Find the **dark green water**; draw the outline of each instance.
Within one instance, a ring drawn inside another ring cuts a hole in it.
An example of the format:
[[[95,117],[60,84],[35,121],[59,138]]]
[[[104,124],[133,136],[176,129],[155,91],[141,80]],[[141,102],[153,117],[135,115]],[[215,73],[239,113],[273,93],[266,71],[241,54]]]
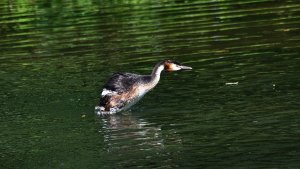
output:
[[[77,0],[56,1],[2,0],[0,4],[0,114],[0,168],[132,168],[300,168],[300,26],[300,2],[296,0],[259,0],[237,1],[232,0],[176,1],[109,1]],[[159,85],[129,111],[109,117],[97,117],[94,113],[101,87],[108,77],[115,71],[122,71],[149,74],[156,62],[166,58],[176,60],[193,67],[193,71],[163,74]]]

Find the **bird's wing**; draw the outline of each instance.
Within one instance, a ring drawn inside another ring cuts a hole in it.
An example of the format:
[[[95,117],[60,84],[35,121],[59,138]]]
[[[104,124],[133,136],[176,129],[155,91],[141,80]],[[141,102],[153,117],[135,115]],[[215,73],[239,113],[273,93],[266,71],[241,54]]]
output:
[[[129,91],[133,85],[137,82],[137,79],[141,76],[139,75],[138,75],[130,73],[123,73],[117,72],[119,73],[114,73],[103,87],[104,88],[108,90],[113,91],[119,93],[121,93]]]

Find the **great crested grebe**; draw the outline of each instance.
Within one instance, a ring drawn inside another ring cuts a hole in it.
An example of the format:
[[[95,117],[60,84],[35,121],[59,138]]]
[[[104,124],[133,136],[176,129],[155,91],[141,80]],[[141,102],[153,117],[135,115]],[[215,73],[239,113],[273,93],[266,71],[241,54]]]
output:
[[[180,70],[189,70],[193,68],[185,66],[175,61],[166,60],[160,62],[156,64],[151,74],[152,75],[141,75],[130,73],[114,73],[103,87],[103,89],[99,103],[95,108],[96,113],[100,115],[109,114],[113,114],[127,109],[133,105],[143,97],[143,96],[157,85],[160,79],[160,75],[163,70],[170,72]]]

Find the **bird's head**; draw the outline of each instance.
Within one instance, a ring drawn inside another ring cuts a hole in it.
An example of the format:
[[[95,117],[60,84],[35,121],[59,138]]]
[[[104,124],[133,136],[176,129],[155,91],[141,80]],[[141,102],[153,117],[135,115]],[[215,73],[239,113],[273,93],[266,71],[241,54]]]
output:
[[[170,60],[165,60],[164,63],[164,70],[168,72],[176,71],[181,70],[190,70],[193,68],[191,67],[185,66],[181,64],[178,62]]]

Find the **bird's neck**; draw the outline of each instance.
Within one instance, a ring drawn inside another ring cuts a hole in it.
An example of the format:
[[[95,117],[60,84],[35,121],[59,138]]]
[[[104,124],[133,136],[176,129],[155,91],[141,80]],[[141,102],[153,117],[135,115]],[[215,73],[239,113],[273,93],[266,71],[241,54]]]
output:
[[[147,81],[146,79],[144,83],[142,86],[144,86],[141,88],[147,92],[154,88],[158,83],[160,79],[160,75],[161,73],[164,69],[164,64],[160,62],[161,63],[156,64],[151,74],[152,75],[146,76]]]
[[[154,68],[151,75],[151,81],[150,83],[154,86],[152,87],[156,86],[160,79],[161,72],[164,70],[164,65],[162,63],[158,63]]]

